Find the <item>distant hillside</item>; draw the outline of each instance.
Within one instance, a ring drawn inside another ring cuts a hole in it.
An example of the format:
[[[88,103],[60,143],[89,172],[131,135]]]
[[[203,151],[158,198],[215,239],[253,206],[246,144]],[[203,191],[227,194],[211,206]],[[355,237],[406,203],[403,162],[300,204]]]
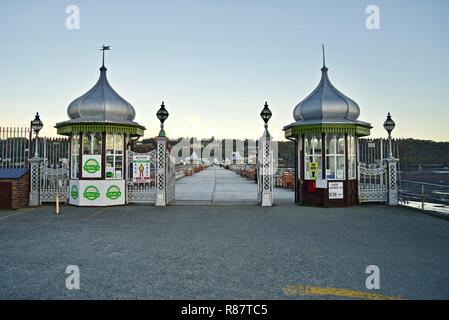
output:
[[[393,140],[398,144],[399,151],[400,165],[401,169],[430,166],[449,166],[449,142],[437,142],[429,140],[410,139],[397,139]],[[291,141],[278,141],[279,161],[279,165],[290,167],[294,166],[294,143]],[[145,139],[135,146],[136,151],[145,152],[155,148],[155,144],[154,139]],[[176,141],[170,141],[171,146],[176,143]]]
[[[422,140],[407,138],[409,139],[393,139],[398,145],[399,151],[400,165],[401,169],[431,166],[449,166],[449,142],[437,142],[429,140]],[[279,142],[279,152],[280,164],[286,166],[294,166],[294,144],[290,141],[285,142]]]
[[[419,140],[410,138],[408,139],[396,139],[399,147],[400,161],[401,168],[405,169],[406,168],[422,166],[449,166],[449,142],[437,142],[429,140]]]

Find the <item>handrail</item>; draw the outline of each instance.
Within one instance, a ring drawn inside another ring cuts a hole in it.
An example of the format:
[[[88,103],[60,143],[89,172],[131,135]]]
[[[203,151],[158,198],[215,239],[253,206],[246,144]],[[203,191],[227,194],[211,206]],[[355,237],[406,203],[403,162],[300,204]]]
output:
[[[408,183],[421,185],[432,186],[442,188],[449,188],[449,185],[434,184],[432,183],[423,182],[407,180],[398,179],[398,182],[403,182]]]

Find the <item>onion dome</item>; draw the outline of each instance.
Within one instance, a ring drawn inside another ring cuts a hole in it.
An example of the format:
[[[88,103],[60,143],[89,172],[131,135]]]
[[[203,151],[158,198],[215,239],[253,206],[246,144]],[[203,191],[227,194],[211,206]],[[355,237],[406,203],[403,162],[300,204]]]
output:
[[[106,74],[107,69],[104,63],[104,51],[110,50],[110,46],[103,45],[100,50],[103,51],[103,62],[100,71],[100,77],[94,86],[85,94],[71,102],[67,109],[67,113],[70,119],[56,124],[58,134],[65,135],[70,135],[74,132],[96,131],[125,133],[131,136],[142,136],[145,129],[145,127],[133,121],[136,115],[135,110],[132,105],[120,96],[111,86],[108,81]]]
[[[324,47],[323,48],[323,67],[321,68],[322,74],[320,82],[313,92],[295,107],[293,114],[295,121],[303,123],[333,123],[356,122],[360,114],[360,109],[357,103],[343,94],[333,86],[328,77],[328,69],[325,64]]]
[[[67,113],[70,119],[74,122],[106,122],[123,123],[132,122],[134,119],[136,114],[132,105],[124,99],[112,88],[107,79],[106,73],[107,69],[104,65],[100,68],[100,76],[96,84],[85,94],[71,102],[67,109]]]

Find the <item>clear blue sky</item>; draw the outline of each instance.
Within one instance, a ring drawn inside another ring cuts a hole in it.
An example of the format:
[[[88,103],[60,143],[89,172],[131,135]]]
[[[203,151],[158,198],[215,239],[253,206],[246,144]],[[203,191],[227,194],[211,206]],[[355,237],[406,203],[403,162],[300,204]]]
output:
[[[269,131],[278,139],[283,139],[282,127],[292,122],[292,109],[316,87],[320,77],[322,42],[326,47],[330,79],[338,89],[359,103],[361,110],[360,120],[371,122],[374,127],[373,136],[385,135],[382,124],[389,110],[396,121],[395,136],[449,141],[449,0],[416,1],[402,0],[255,1],[196,1],[30,1],[19,0],[0,3],[0,105],[2,117],[0,126],[27,125],[36,111],[40,112],[45,123],[44,135],[55,134],[53,124],[67,119],[66,108],[69,103],[92,87],[98,78],[101,61],[99,48],[104,43],[112,46],[106,60],[110,84],[136,108],[136,120],[148,128],[146,136],[156,136],[158,123],[155,114],[163,99],[171,115],[165,124],[169,137],[181,136],[255,138],[261,134],[263,127],[259,114],[266,99],[273,113]],[[365,28],[366,8],[370,3],[380,7],[380,30],[372,31]],[[77,4],[80,9],[80,30],[69,30],[65,27],[66,5]]]

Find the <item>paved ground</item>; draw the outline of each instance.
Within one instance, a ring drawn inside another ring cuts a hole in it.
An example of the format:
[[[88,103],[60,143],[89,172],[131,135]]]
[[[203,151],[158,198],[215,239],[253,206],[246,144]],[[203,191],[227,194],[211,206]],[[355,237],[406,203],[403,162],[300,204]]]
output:
[[[390,208],[382,206],[367,206],[337,209],[308,208],[291,205],[280,205],[269,208],[250,206],[177,206],[161,208],[145,206],[110,207],[105,209],[64,207],[61,216],[53,215],[51,206],[17,211],[0,211],[0,299],[19,298],[135,298],[220,299],[225,298],[288,299],[333,298],[331,296],[301,295],[287,295],[285,288],[294,293],[293,286],[329,287],[365,291],[365,270],[368,265],[377,265],[380,269],[380,289],[375,293],[412,299],[449,298],[449,222],[405,208]],[[65,287],[65,270],[68,265],[77,265],[80,269],[81,289],[69,291]]]
[[[257,191],[257,184],[253,181],[238,175],[233,171],[218,167],[213,166],[191,176],[184,177],[176,181],[175,191],[176,193],[176,204],[216,205],[225,204],[258,204]],[[294,203],[294,193],[289,189],[275,188],[273,198],[275,203]]]

